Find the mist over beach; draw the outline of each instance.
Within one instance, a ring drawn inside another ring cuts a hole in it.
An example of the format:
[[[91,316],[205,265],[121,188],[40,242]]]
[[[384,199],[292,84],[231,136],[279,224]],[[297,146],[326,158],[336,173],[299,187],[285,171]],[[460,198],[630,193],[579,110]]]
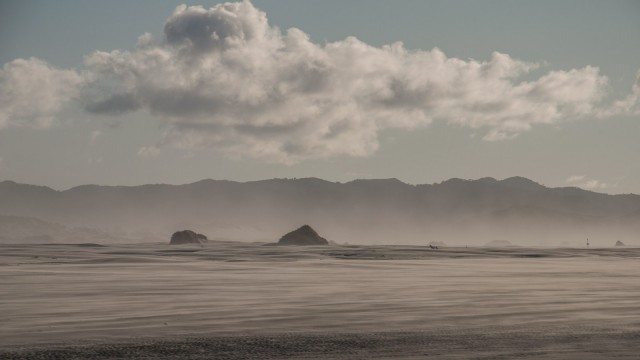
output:
[[[442,248],[435,250],[422,246],[265,246],[259,243],[217,242],[201,246],[170,246],[166,244],[110,245],[2,245],[3,325],[0,331],[0,354],[8,358],[73,357],[103,359],[142,356],[173,359],[192,358],[404,358],[431,356],[447,358],[508,358],[524,356],[539,358],[635,358],[638,350],[638,266],[639,249]]]

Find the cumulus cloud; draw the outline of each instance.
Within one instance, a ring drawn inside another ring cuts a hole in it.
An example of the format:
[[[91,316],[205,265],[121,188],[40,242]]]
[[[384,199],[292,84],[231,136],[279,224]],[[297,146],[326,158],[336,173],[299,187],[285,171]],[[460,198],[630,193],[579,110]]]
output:
[[[566,183],[570,185],[582,188],[588,190],[602,190],[608,188],[609,186],[608,184],[597,180],[591,179],[583,175],[573,175],[566,179]]]
[[[53,123],[55,114],[61,109],[64,104],[78,95],[84,80],[82,76],[73,70],[62,70],[51,66],[42,60],[33,57],[28,59],[17,59],[5,64],[0,71],[0,129],[9,126],[28,126],[36,128],[47,128]]]
[[[517,78],[538,66],[495,52],[488,61],[464,60],[448,57],[437,48],[429,51],[409,51],[400,43],[379,47],[371,46],[353,37],[324,45],[313,43],[305,33],[296,28],[283,32],[268,23],[266,15],[248,2],[220,4],[212,8],[179,6],[165,24],[163,41],[150,46],[153,41],[147,36],[135,51],[96,52],[87,58],[87,66],[100,74],[99,79],[108,78],[109,89],[85,104],[89,112],[116,113],[142,108],[169,121],[166,135],[159,144],[190,148],[206,146],[218,147],[231,156],[246,156],[288,163],[337,155],[366,156],[377,150],[379,131],[390,128],[412,129],[426,126],[438,119],[463,126],[486,129],[485,140],[497,140],[513,137],[537,124],[548,124],[587,115],[602,96],[607,81],[595,67],[551,72],[534,81],[518,82]]]
[[[201,6],[179,6],[164,24],[164,38],[156,40],[149,34],[142,35],[133,51],[97,51],[86,57],[85,85],[80,98],[85,110],[94,113],[116,115],[139,110],[148,111],[164,124],[164,135],[156,145],[186,148],[214,147],[233,157],[249,157],[284,163],[342,155],[367,156],[377,150],[380,131],[392,128],[411,129],[428,127],[435,120],[484,131],[484,140],[492,141],[511,138],[540,124],[552,124],[603,114],[601,103],[608,81],[595,67],[549,72],[533,80],[523,81],[521,76],[540,66],[495,51],[487,61],[463,60],[447,56],[437,48],[427,51],[406,49],[400,42],[376,48],[353,37],[323,45],[312,42],[307,34],[295,27],[284,32],[268,23],[266,14],[246,2],[220,4],[208,9]],[[635,87],[636,97],[622,100],[617,111],[632,109],[640,92]],[[62,93],[59,99],[76,96]]]

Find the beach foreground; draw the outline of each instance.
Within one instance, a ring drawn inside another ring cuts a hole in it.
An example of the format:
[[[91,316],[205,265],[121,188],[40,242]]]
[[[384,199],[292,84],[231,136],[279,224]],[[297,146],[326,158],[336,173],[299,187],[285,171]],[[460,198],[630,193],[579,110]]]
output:
[[[220,336],[204,338],[164,339],[151,339],[115,343],[65,344],[30,346],[0,351],[0,357],[14,359],[128,359],[139,358],[162,359],[381,359],[389,358],[402,359],[436,358],[441,359],[505,359],[524,358],[547,359],[636,359],[640,350],[640,331],[621,332],[608,329],[542,328],[528,329],[506,328],[486,328],[470,330],[461,329],[436,332],[405,332],[312,334],[287,334],[252,336]]]
[[[255,244],[213,242],[203,247],[170,247],[164,244],[108,245],[1,245],[0,260],[0,358],[23,359],[106,359],[151,358],[171,359],[356,358],[466,358],[509,359],[517,357],[564,359],[636,358],[640,350],[640,273],[638,249],[535,249],[447,248],[435,250],[416,246],[376,246],[278,247]]]

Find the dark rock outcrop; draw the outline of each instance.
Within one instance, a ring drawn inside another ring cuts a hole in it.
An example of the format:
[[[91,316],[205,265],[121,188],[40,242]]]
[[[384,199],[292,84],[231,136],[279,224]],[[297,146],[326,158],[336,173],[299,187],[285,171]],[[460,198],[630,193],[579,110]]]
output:
[[[278,243],[280,245],[327,245],[329,244],[327,240],[319,235],[315,230],[308,225],[304,225],[296,230],[295,230],[288,233],[281,237]]]
[[[626,245],[624,243],[620,241],[616,241],[615,246],[618,247],[622,247]]]
[[[438,248],[441,247],[445,247],[447,246],[446,243],[445,243],[441,241],[431,241],[428,245]]]
[[[208,240],[206,236],[202,234],[197,233],[191,230],[184,230],[182,231],[178,231],[173,234],[170,241],[170,245],[193,244],[202,244],[207,242]]]

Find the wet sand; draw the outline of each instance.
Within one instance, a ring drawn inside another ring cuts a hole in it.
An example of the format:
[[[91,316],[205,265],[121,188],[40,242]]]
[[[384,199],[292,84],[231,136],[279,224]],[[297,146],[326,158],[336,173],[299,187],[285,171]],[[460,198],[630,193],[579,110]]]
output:
[[[279,247],[251,244],[216,242],[203,247],[170,247],[164,244],[109,245],[0,245],[0,358],[67,359],[115,359],[140,358],[188,359],[299,358],[466,358],[493,359],[523,357],[549,359],[636,358],[640,350],[640,249],[529,249],[447,248],[436,250],[414,246],[383,246]]]

